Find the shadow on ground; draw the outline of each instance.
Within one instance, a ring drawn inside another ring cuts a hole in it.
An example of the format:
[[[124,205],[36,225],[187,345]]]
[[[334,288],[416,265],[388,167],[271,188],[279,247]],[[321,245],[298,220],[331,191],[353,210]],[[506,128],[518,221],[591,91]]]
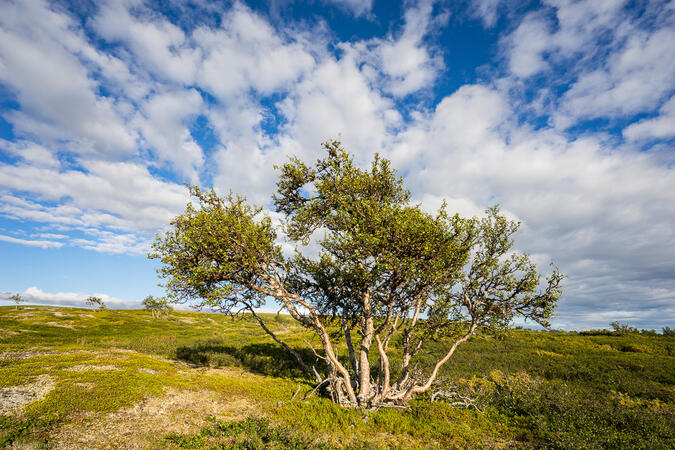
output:
[[[311,378],[300,367],[295,358],[286,350],[280,346],[269,343],[260,343],[250,344],[239,347],[224,344],[218,341],[207,341],[176,348],[176,359],[201,366],[233,366],[242,367],[259,374],[280,377]],[[312,363],[320,370],[322,361],[313,362],[317,359],[309,349],[299,349],[294,349],[301,355],[304,361]]]

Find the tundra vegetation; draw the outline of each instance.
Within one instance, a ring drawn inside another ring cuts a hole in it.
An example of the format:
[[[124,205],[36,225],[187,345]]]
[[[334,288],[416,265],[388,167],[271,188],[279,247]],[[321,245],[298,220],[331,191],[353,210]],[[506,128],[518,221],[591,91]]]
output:
[[[192,185],[189,189],[199,206],[187,205],[186,211],[171,222],[172,229],[157,238],[150,256],[164,263],[160,271],[172,302],[190,302],[227,313],[248,312],[273,339],[286,349],[337,405],[362,408],[401,407],[436,384],[440,370],[455,353],[458,347],[477,333],[505,333],[517,317],[547,325],[560,293],[562,276],[556,267],[544,282],[527,254],[512,251],[513,235],[520,225],[500,214],[498,207],[489,208],[481,219],[449,215],[444,204],[436,214],[429,214],[411,202],[410,193],[388,161],[376,155],[368,169],[360,169],[338,141],[324,142],[325,156],[312,167],[294,157],[281,167],[273,204],[284,219],[279,228],[258,208],[233,192],[223,197]],[[282,339],[255,310],[271,298],[305,329],[312,331],[321,344],[309,360]],[[304,256],[301,248],[317,236],[318,257]],[[282,238],[295,247],[295,255],[285,256],[278,241]],[[443,350],[434,361],[424,356],[441,341]],[[392,352],[399,352],[398,367],[392,367]],[[347,354],[340,356],[338,350],[344,344]],[[378,361],[371,366],[372,354]]]
[[[213,313],[176,311],[166,320],[154,320],[145,310],[105,310],[94,314],[88,309],[27,306],[16,312],[13,305],[0,307],[0,447],[48,448],[72,445],[81,448],[480,448],[637,448],[662,449],[675,448],[675,339],[672,335],[632,333],[598,330],[584,333],[514,329],[499,339],[474,334],[439,371],[439,379],[450,389],[473,401],[473,406],[456,405],[457,400],[424,393],[410,400],[406,409],[388,408],[369,410],[342,407],[323,396],[311,395],[315,382],[306,377],[293,356],[273,341],[251,314],[232,317]],[[288,344],[306,358],[314,354],[307,343],[317,346],[319,338],[288,315],[261,314],[274,333],[288,338]],[[419,356],[431,365],[446,353],[447,342],[434,342]],[[11,393],[24,396],[21,410],[3,410]],[[36,396],[29,390],[44,379],[42,396]],[[397,366],[402,357],[400,349],[390,355]],[[338,353],[348,354],[343,341]]]

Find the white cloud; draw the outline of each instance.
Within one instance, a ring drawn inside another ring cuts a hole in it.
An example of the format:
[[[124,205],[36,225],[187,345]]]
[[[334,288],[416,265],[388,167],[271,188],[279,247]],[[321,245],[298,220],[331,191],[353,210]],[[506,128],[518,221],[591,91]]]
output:
[[[205,56],[199,72],[198,79],[208,90],[224,101],[241,95],[251,88],[263,93],[268,93],[287,86],[312,67],[314,63],[312,55],[298,42],[286,41],[263,19],[244,6],[236,4],[231,10],[223,15],[221,29],[199,28],[193,34],[194,41],[203,49]]]
[[[101,231],[93,237],[93,242],[74,240],[70,244],[101,251],[116,253],[122,252],[143,253],[153,232],[167,224],[171,218],[183,211],[188,199],[186,189],[182,186],[157,180],[151,176],[145,167],[129,163],[91,162],[85,162],[88,173],[75,170],[61,171],[24,165],[14,166],[0,164],[0,186],[23,193],[20,195],[5,195],[0,198],[0,214],[9,217],[57,226],[71,234],[82,228],[97,228]]]
[[[46,239],[55,239],[57,240],[64,239],[68,238],[68,236],[63,234],[49,233],[38,233],[37,236]]]
[[[372,9],[373,4],[373,0],[321,0],[325,3],[332,4],[353,14],[356,18],[363,16],[369,16]]]
[[[107,307],[117,309],[140,308],[140,301],[128,301],[113,297],[100,293],[85,294],[69,292],[48,293],[34,286],[26,289],[21,295],[27,303],[32,304],[67,306],[71,306],[84,308],[88,307],[85,302],[86,298],[92,295],[99,297],[103,300]]]
[[[397,39],[381,43],[377,51],[380,55],[384,74],[389,78],[386,89],[396,96],[403,96],[424,88],[430,88],[437,75],[443,68],[443,61],[441,55],[432,55],[429,49],[424,46],[423,37],[430,31],[430,25],[441,25],[448,17],[442,16],[432,19],[433,2],[420,2],[417,8],[411,8],[405,12],[405,25],[402,35]]]
[[[550,0],[545,2],[547,7],[527,14],[514,32],[502,38],[503,55],[508,63],[508,74],[514,83],[520,78],[520,84],[510,84],[521,89],[538,90],[540,105],[529,104],[539,113],[550,115],[552,124],[559,129],[569,128],[583,120],[602,118],[613,119],[653,111],[671,91],[675,81],[675,49],[671,44],[675,39],[674,25],[675,15],[662,10],[663,2],[648,2],[641,17],[637,17],[627,8],[625,0],[601,2],[591,1]],[[542,76],[546,80],[523,86],[523,80],[536,75]],[[555,91],[565,92],[561,97]]]
[[[348,54],[337,60],[331,57],[325,58],[294,90],[279,106],[288,123],[282,128],[284,136],[280,141],[280,147],[283,151],[297,154],[301,156],[317,154],[321,142],[331,138],[342,137],[343,142],[351,151],[369,158],[374,152],[382,150],[390,127],[399,124],[400,117],[394,109],[393,103],[371,87],[367,79],[359,69],[356,61]]]
[[[632,141],[646,139],[661,139],[675,136],[675,95],[661,107],[659,116],[649,119],[644,119],[632,124],[623,130],[623,134],[625,138]]]
[[[491,28],[497,23],[498,10],[504,1],[505,0],[472,0],[470,6],[473,15],[481,19],[486,28]]]
[[[18,238],[13,237],[4,235],[0,235],[0,241],[12,243],[29,246],[44,248],[57,248],[63,246],[63,243],[55,241],[43,240],[30,240]]]
[[[533,14],[525,18],[513,34],[508,38],[509,54],[509,68],[512,73],[520,77],[529,77],[549,67],[544,58],[544,52],[549,49],[551,43],[554,39],[548,31],[549,26],[547,21],[535,14]]]
[[[0,150],[4,151],[9,154],[21,158],[25,163],[39,167],[59,167],[60,164],[56,156],[46,148],[40,145],[27,141],[21,141],[11,142],[0,138]]]
[[[152,239],[147,236],[140,236],[136,234],[121,234],[117,232],[104,231],[93,228],[84,228],[84,233],[90,236],[90,239],[71,239],[69,244],[81,247],[88,250],[92,250],[105,253],[118,254],[127,254],[146,255],[150,249]]]
[[[588,305],[614,297],[613,309],[630,311],[648,323],[646,311],[673,300],[675,266],[671,260],[675,247],[675,230],[671,227],[675,220],[675,175],[652,154],[612,151],[599,139],[588,138],[571,141],[555,130],[534,131],[512,120],[513,112],[502,94],[484,86],[465,86],[440,102],[433,114],[420,117],[415,125],[406,131],[392,152],[395,166],[407,174],[407,181],[416,195],[428,209],[437,209],[442,198],[449,199],[449,210],[472,215],[497,202],[509,215],[522,221],[524,226],[516,238],[517,245],[524,250],[537,254],[539,260],[553,259],[569,277],[565,282],[565,294],[558,313],[568,322],[577,315],[577,324],[592,324],[593,318],[584,314],[592,310]]]
[[[133,62],[138,64],[160,79],[189,84],[194,80],[196,70],[201,59],[201,52],[199,48],[194,48],[183,30],[156,13],[147,12],[146,18],[130,14],[129,8],[135,6],[137,10],[141,9],[139,1],[111,1],[103,3],[98,14],[92,21],[93,28],[105,39],[112,43],[119,42],[126,44],[133,54]]]
[[[430,89],[444,65],[441,53],[430,47],[425,41],[425,36],[435,27],[443,26],[447,21],[448,13],[442,13],[433,17],[433,1],[420,1],[417,5],[406,10],[405,15],[405,24],[399,36],[390,35],[384,39],[376,38],[351,44],[344,43],[340,46],[349,58],[353,58],[363,65],[362,70],[364,74],[370,81],[380,84],[384,91],[398,97],[403,97],[423,89]]]
[[[28,0],[20,2],[4,2],[0,7],[0,68],[0,81],[9,86],[21,105],[21,110],[5,112],[5,118],[14,125],[16,134],[37,136],[46,142],[70,141],[70,149],[78,152],[108,155],[131,152],[134,148],[135,136],[127,130],[123,118],[118,114],[114,100],[96,95],[97,83],[89,77],[86,69],[69,46],[81,42],[72,30],[73,24],[68,17],[50,10],[44,2],[36,0]]]
[[[204,156],[201,147],[196,143],[187,127],[191,120],[202,111],[203,103],[200,94],[194,89],[159,93],[142,102],[139,108],[139,114],[134,121],[142,132],[145,142],[153,148],[160,161],[167,161],[172,164],[175,171],[185,176],[193,183],[198,181],[198,174],[204,162]]]
[[[675,82],[675,48],[672,44],[675,40],[675,29],[662,29],[651,33],[636,33],[630,37],[623,48],[609,58],[607,66],[584,74],[578,80],[563,97],[560,109],[555,119],[560,126],[568,126],[583,118],[608,117],[623,116],[644,111],[651,111],[659,104],[662,97],[670,92]]]
[[[620,25],[623,18],[621,12],[626,0],[613,0],[600,2],[592,0],[573,1],[567,0],[549,0],[544,3],[552,10],[539,10],[526,15],[516,30],[511,34],[506,36],[503,40],[510,71],[518,77],[529,77],[546,70],[550,67],[550,62],[559,62],[564,59],[573,58],[572,64],[576,64],[579,68],[583,68],[581,63],[593,58],[598,51],[598,42],[603,34],[610,32],[617,35],[613,38],[620,39],[628,31]],[[486,1],[486,11],[490,11],[494,2]],[[555,21],[551,20],[551,11],[555,12]],[[573,67],[572,71],[578,70]]]

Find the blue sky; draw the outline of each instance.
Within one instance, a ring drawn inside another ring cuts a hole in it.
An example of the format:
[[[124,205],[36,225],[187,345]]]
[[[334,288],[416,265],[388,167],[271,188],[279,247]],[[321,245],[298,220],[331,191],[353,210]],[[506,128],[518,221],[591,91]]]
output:
[[[675,152],[675,1],[468,0],[464,1],[262,0],[254,2],[156,1],[131,0],[52,2],[37,0],[0,0],[0,297],[19,292],[31,303],[81,305],[86,295],[99,294],[113,307],[136,307],[147,294],[160,295],[155,263],[144,258],[151,241],[188,202],[184,182],[240,192],[256,203],[268,207],[276,177],[274,166],[293,154],[310,162],[320,155],[320,142],[337,136],[363,165],[378,151],[393,161],[421,206],[434,211],[445,198],[452,210],[465,215],[480,215],[485,208],[498,202],[506,214],[523,222],[515,243],[545,269],[552,259],[569,277],[553,325],[565,329],[604,327],[614,319],[651,329],[675,323]]]

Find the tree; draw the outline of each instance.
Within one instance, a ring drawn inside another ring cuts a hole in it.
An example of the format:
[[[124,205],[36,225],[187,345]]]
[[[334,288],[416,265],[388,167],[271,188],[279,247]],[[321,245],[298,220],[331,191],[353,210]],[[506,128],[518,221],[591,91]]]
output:
[[[621,333],[637,333],[638,329],[628,324],[624,324],[619,322],[620,321],[614,321],[610,323],[611,328],[612,326],[613,331]]]
[[[107,308],[102,298],[97,296],[90,296],[86,298],[85,303],[87,306],[94,307],[98,307],[99,310],[104,310]]]
[[[10,300],[14,301],[16,305],[16,309],[18,310],[20,306],[20,304],[24,302],[25,301],[23,297],[20,294],[16,293],[9,297]]]
[[[142,304],[146,310],[150,311],[153,317],[157,319],[161,316],[168,318],[169,312],[173,310],[173,308],[165,298],[155,298],[152,296],[147,296],[142,302]]]
[[[247,311],[273,339],[294,355],[300,365],[341,405],[353,407],[397,406],[430,389],[438,377],[439,371],[460,345],[479,331],[506,331],[517,315],[546,325],[561,292],[559,286],[563,276],[555,268],[540,290],[540,277],[528,255],[512,252],[512,236],[520,225],[501,216],[497,207],[490,208],[481,220],[448,215],[445,205],[433,216],[410,202],[410,194],[387,160],[376,155],[369,169],[360,169],[338,141],[323,143],[327,155],[311,167],[294,157],[281,167],[277,193],[273,198],[276,211],[285,217],[282,228],[275,227],[260,207],[250,206],[242,196],[232,193],[220,198],[213,190],[207,192],[191,185],[190,192],[200,206],[187,205],[185,213],[173,219],[170,230],[157,238],[149,257],[158,259],[164,264],[159,271],[172,301],[183,302],[198,299],[198,306],[206,306],[228,313]],[[304,327],[314,332],[321,344],[322,369],[310,364],[271,331],[256,310],[268,299],[273,299]],[[425,366],[420,356],[432,341],[448,343],[443,356],[431,366]],[[305,257],[300,250],[322,231],[317,258]],[[297,245],[295,256],[285,256],[276,240],[282,236]],[[392,349],[402,355],[398,367],[392,371]],[[340,358],[337,347],[346,345],[348,355]],[[379,359],[376,366],[371,367],[371,353]]]

